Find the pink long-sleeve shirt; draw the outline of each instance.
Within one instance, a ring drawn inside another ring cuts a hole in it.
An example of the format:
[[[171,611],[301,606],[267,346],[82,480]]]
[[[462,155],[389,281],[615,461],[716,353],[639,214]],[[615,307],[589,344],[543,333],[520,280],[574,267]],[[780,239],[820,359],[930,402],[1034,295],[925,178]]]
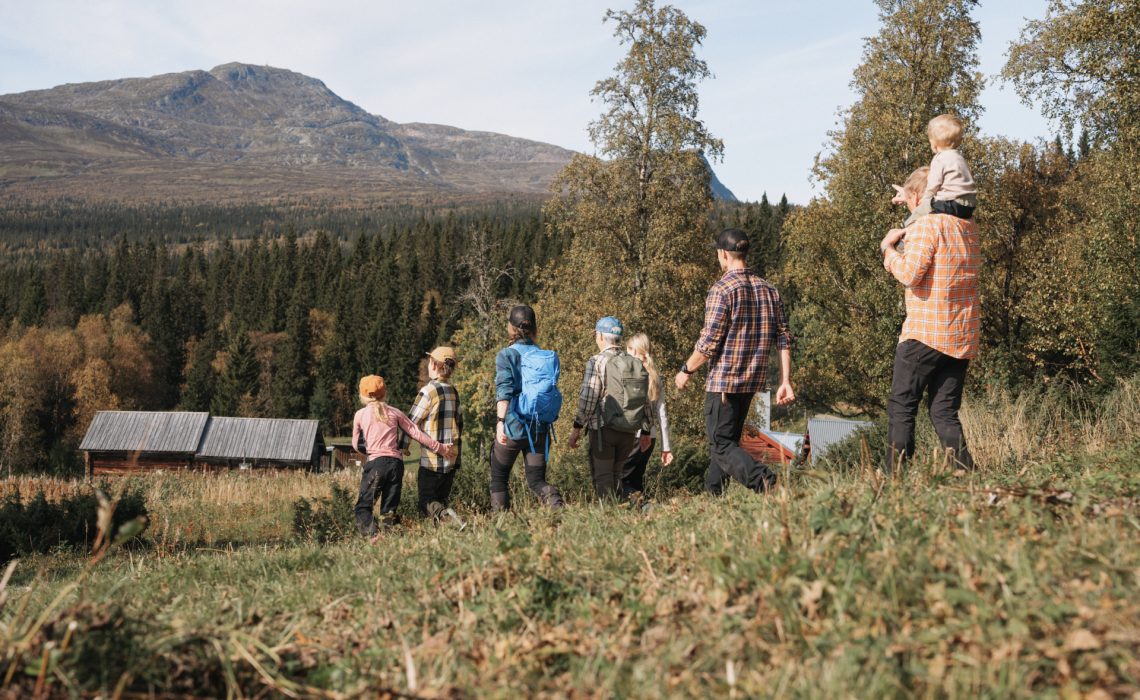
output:
[[[388,423],[386,424],[376,418],[374,406],[369,405],[361,409],[355,414],[352,437],[352,443],[355,447],[359,435],[363,433],[366,443],[369,460],[384,457],[402,458],[402,454],[398,448],[398,427],[403,430],[412,438],[432,452],[439,453],[443,451],[443,445],[419,429],[405,414],[390,406],[387,407]]]

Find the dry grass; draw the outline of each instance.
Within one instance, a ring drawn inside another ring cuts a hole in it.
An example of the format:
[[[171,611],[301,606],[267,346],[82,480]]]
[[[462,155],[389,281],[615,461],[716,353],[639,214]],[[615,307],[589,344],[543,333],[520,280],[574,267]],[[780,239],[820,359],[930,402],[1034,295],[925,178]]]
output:
[[[1016,397],[1007,391],[994,390],[981,397],[974,397],[963,402],[961,417],[972,454],[980,465],[994,467],[1011,460],[1042,460],[1064,451],[1090,456],[1136,440],[1140,433],[1140,390],[1132,382],[1120,381],[1116,390],[1106,399],[1091,401],[1079,392],[1061,386],[1042,394],[1024,393]]]
[[[556,518],[537,507],[519,484],[516,512],[508,516],[471,515],[466,531],[419,522],[373,546],[360,539],[323,547],[289,538],[290,503],[298,496],[324,496],[333,481],[353,488],[357,474],[312,477],[301,474],[156,475],[142,481],[156,519],[148,548],[113,552],[72,589],[88,561],[67,553],[18,565],[11,583],[24,587],[0,612],[0,636],[13,670],[11,692],[34,693],[42,658],[57,663],[41,683],[51,692],[140,698],[168,694],[203,696],[371,697],[387,692],[433,697],[615,698],[619,697],[1130,698],[1140,691],[1140,460],[1135,405],[1121,399],[1111,411],[1052,418],[1037,405],[995,397],[988,422],[979,401],[969,406],[970,438],[987,466],[971,478],[954,477],[937,464],[919,464],[892,483],[869,464],[842,472],[792,472],[789,488],[763,498],[733,488],[722,499],[682,495],[646,512],[579,501]]]

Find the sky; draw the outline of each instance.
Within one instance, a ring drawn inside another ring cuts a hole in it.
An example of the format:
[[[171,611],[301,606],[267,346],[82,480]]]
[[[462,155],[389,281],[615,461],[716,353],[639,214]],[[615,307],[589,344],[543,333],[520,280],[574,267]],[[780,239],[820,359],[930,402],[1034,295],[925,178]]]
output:
[[[164,0],[0,0],[0,95],[73,83],[213,68],[234,61],[286,68],[320,79],[338,95],[375,114],[400,123],[423,122],[504,133],[592,153],[586,127],[602,110],[588,95],[596,81],[609,77],[624,52],[613,34],[614,24],[601,22],[607,9],[632,9],[635,0],[499,0],[487,3],[455,0]],[[709,32],[699,53],[716,77],[700,85],[701,119],[725,145],[724,161],[713,164],[719,179],[741,199],[755,201],[765,193],[775,201],[785,192],[791,202],[805,204],[814,194],[809,172],[841,110],[855,100],[848,84],[862,54],[864,39],[878,32],[877,6],[870,0],[673,0],[674,4]],[[985,0],[974,14],[981,26],[980,69],[989,77],[1000,72],[1010,40],[1015,40],[1026,20],[1044,17],[1048,0]],[[999,82],[988,86],[980,98],[986,111],[980,123],[983,133],[1027,140],[1051,135],[1050,123]]]

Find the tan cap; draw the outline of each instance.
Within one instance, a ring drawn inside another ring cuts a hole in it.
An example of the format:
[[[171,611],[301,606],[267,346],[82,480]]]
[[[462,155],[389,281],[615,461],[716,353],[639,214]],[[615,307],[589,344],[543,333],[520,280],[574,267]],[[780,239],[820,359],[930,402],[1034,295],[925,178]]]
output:
[[[426,354],[438,363],[448,363],[453,369],[457,364],[457,358],[453,347],[441,346],[431,352]]]
[[[382,401],[386,396],[386,386],[383,378],[375,375],[370,375],[360,379],[359,390],[360,394],[367,397],[377,399]]]

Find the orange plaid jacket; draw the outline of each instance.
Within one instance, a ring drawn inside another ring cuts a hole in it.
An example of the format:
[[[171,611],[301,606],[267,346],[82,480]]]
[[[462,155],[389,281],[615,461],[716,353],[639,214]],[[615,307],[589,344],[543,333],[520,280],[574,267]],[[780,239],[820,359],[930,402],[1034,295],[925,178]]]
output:
[[[960,359],[974,358],[978,353],[980,329],[980,303],[978,289],[978,275],[980,256],[980,233],[973,220],[964,220],[950,215],[932,214],[921,218],[908,229],[905,239],[905,256],[888,247],[885,252],[884,265],[905,287],[906,318],[899,341],[916,340],[947,355]]]

